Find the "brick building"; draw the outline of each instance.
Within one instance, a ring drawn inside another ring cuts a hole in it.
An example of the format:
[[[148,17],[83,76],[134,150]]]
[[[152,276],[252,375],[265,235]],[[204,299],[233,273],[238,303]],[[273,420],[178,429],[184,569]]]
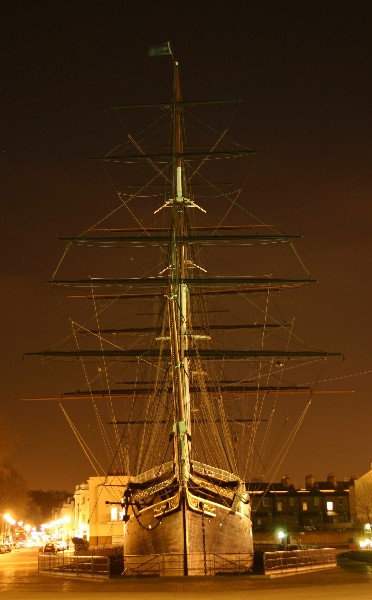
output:
[[[335,474],[330,474],[325,481],[316,481],[312,474],[305,477],[305,488],[295,488],[290,479],[286,476],[278,483],[269,483],[259,482],[245,484],[252,500],[252,509],[253,531],[272,532],[280,528],[284,528],[288,531],[345,529],[351,528],[353,520],[350,509],[350,487],[354,485],[354,480],[344,481],[337,481]]]

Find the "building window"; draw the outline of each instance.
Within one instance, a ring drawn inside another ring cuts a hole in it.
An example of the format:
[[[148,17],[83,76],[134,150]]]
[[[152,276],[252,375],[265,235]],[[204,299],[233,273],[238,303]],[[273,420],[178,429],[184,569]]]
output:
[[[326,505],[327,507],[327,511],[333,511],[333,502],[331,501],[327,501]]]
[[[344,502],[344,501],[343,497],[339,497],[338,500],[338,504],[339,506],[343,506]]]
[[[277,511],[280,512],[283,510],[282,506],[282,502],[277,502]]]
[[[308,503],[306,502],[302,502],[302,509],[303,511],[307,511],[308,509]]]
[[[111,507],[111,516],[110,520],[113,521],[117,521],[118,519],[118,508],[116,507]]]
[[[263,497],[263,506],[267,506],[265,507],[269,506],[269,499],[265,497],[264,499]]]
[[[318,497],[314,497],[314,506],[319,506],[320,502],[320,498]]]
[[[289,499],[289,506],[294,507],[295,505],[295,498],[291,497]]]

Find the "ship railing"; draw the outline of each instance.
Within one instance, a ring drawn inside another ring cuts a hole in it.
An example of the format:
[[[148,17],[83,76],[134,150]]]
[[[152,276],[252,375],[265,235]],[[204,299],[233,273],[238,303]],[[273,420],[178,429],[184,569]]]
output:
[[[213,478],[228,482],[235,482],[238,478],[235,474],[216,467],[204,464],[197,461],[193,461],[193,466],[196,472],[201,475],[214,477]],[[174,471],[174,466],[172,461],[168,461],[168,462],[153,468],[130,478],[130,481],[134,483],[144,483],[155,479],[166,473],[170,473]]]
[[[233,482],[238,480],[237,475],[219,468],[201,463],[197,461],[193,461],[192,465],[196,473],[201,473],[199,474],[207,476],[209,475],[216,479],[229,482],[229,481]]]
[[[130,481],[134,483],[142,483],[153,480],[162,475],[166,473],[173,472],[173,461],[168,462],[157,466],[149,470],[139,474],[130,478]]]

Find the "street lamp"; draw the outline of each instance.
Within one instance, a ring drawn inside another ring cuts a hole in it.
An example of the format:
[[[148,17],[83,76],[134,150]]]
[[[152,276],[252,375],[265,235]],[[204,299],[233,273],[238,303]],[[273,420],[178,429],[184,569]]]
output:
[[[10,537],[10,528],[16,524],[16,520],[12,518],[10,514],[6,513],[2,515],[5,522],[5,530],[3,536],[3,541],[4,541]]]
[[[276,534],[281,544],[284,546],[286,545],[287,537],[287,533],[283,530],[278,530]]]

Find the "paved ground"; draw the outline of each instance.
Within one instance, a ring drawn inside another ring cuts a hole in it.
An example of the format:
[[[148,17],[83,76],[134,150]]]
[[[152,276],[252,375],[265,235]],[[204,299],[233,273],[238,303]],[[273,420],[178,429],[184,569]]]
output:
[[[371,598],[371,584],[359,584],[340,585],[332,586],[288,587],[280,589],[240,590],[221,590],[217,591],[213,589],[182,591],[167,591],[162,584],[156,591],[139,589],[131,592],[124,587],[119,591],[111,591],[105,586],[96,587],[96,591],[80,591],[76,588],[72,591],[67,589],[56,592],[45,591],[42,585],[38,591],[7,592],[1,593],[1,597],[7,600],[61,600],[62,595],[72,600],[95,600],[99,598],[109,598],[109,600],[117,600],[125,598],[132,600],[175,600],[180,598],[184,600],[239,600],[247,599],[262,600],[347,600],[366,600]]]
[[[37,552],[28,551],[23,554],[0,555],[0,600],[60,600],[64,596],[72,600],[97,600],[100,593],[100,598],[138,600],[253,600],[363,600],[372,598],[372,565],[349,560],[341,560],[339,567],[329,570],[271,579],[260,576],[197,578],[160,578],[117,580],[68,579],[57,576],[39,575],[37,571]]]

